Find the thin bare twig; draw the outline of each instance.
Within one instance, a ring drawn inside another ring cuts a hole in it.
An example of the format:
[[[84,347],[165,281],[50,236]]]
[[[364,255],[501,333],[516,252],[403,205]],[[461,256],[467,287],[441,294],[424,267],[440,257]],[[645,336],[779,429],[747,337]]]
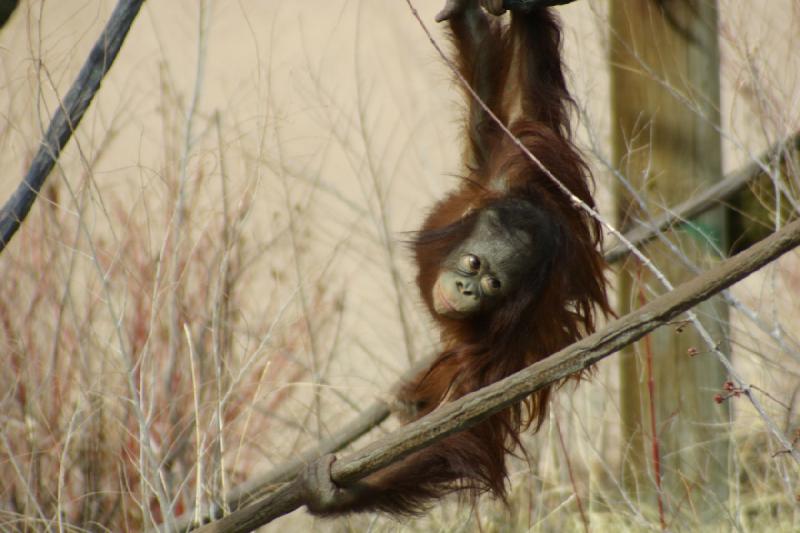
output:
[[[589,519],[585,511],[580,494],[578,490],[573,467],[570,459],[570,455],[566,446],[559,420],[556,417],[555,424],[556,430],[561,450],[564,456],[564,460],[567,467],[568,474],[579,513],[583,527],[585,533],[589,533],[590,529],[589,524],[590,524]]]

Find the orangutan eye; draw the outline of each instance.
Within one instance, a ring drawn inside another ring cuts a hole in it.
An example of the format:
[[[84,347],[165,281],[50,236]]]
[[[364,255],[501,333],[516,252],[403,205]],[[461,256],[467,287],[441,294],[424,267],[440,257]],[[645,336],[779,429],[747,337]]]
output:
[[[482,278],[481,283],[484,293],[491,295],[497,294],[500,290],[502,286],[501,282],[496,278],[489,276],[485,276],[487,277]]]
[[[481,264],[480,259],[476,256],[472,254],[467,254],[462,257],[461,262],[461,267],[465,272],[472,273],[476,273],[480,270]]]

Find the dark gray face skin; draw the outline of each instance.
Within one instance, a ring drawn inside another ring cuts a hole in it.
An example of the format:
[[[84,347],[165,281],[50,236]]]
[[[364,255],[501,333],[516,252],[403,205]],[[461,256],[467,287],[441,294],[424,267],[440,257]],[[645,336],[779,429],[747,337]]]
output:
[[[454,319],[463,319],[493,308],[518,286],[525,268],[534,259],[532,238],[526,233],[502,227],[496,214],[489,209],[480,214],[472,234],[446,258],[439,276],[434,284],[432,297],[435,312],[443,316]]]

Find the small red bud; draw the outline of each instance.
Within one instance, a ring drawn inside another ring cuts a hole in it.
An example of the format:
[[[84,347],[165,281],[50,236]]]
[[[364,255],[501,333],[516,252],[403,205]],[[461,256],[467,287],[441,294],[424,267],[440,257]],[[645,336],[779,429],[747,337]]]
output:
[[[714,401],[718,404],[722,404],[725,399],[722,394],[719,394],[719,393],[714,396]]]
[[[691,347],[687,350],[687,354],[691,357],[697,356],[698,352],[697,348],[693,347]]]
[[[731,381],[726,381],[723,386],[724,390],[731,392],[735,390],[736,388],[735,384]]]

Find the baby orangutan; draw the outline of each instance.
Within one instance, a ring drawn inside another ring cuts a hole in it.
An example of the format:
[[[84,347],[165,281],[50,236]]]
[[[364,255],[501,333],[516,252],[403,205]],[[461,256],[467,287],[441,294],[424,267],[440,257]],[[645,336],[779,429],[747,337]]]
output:
[[[501,129],[468,93],[465,179],[433,208],[413,241],[420,294],[441,332],[442,349],[431,366],[404,386],[397,397],[418,419],[439,406],[504,378],[570,344],[595,328],[595,306],[608,313],[600,226],[566,196],[541,169]],[[537,0],[448,0],[436,20],[448,22],[458,69],[481,99],[521,142],[571,193],[593,207],[588,169],[571,140],[569,120],[570,97],[562,70],[560,25],[549,6],[568,2]],[[538,429],[546,412],[549,389],[543,389],[520,404],[496,413],[472,428],[445,438],[352,485],[338,487],[329,477],[333,456],[324,457],[308,467],[303,478],[305,500],[309,511],[320,516],[362,511],[382,511],[403,515],[418,514],[441,496],[458,490],[473,498],[486,491],[505,498],[506,458],[519,444],[519,433],[532,424]],[[503,20],[505,8],[511,10],[510,21]]]

